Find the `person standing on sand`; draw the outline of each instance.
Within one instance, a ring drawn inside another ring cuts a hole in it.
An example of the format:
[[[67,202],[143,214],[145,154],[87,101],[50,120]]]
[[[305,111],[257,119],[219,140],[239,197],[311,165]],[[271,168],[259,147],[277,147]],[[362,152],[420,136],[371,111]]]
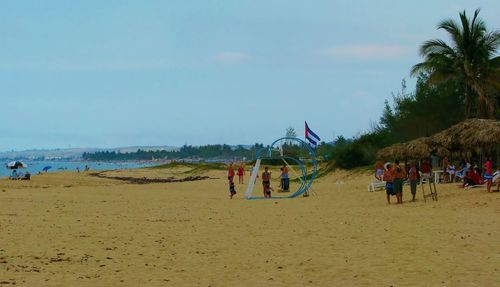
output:
[[[229,181],[233,181],[234,176],[235,174],[233,164],[233,162],[230,162],[228,170],[228,179]]]
[[[384,167],[384,171],[382,176],[382,180],[386,182],[386,191],[387,203],[390,204],[390,196],[394,195],[393,183],[394,177],[391,167],[391,165],[390,163],[386,163]]]
[[[445,156],[442,161],[443,179],[444,184],[449,182],[449,175],[447,171],[447,168],[449,164],[449,160],[447,156]]]
[[[403,187],[403,182],[406,176],[406,173],[405,168],[399,165],[399,160],[396,159],[394,165],[392,166],[393,176],[394,174],[393,188],[396,195],[398,205],[403,203],[402,197]]]
[[[490,157],[487,157],[487,159],[483,166],[485,170],[484,177],[484,178],[486,181],[486,187],[488,192],[491,192],[492,183],[493,175],[491,159]]]
[[[408,175],[410,182],[410,188],[412,196],[412,200],[410,201],[414,202],[415,200],[417,187],[418,177],[418,172],[417,167],[416,167],[414,162],[411,162],[410,164],[409,175]]]
[[[244,175],[244,171],[243,164],[239,164],[241,165],[238,168],[237,173],[239,180],[239,184],[243,184]]]
[[[281,181],[282,187],[281,187],[284,192],[288,192],[289,190],[289,171],[287,166],[285,165],[283,165],[281,169],[281,173],[280,178],[281,176]]]
[[[267,198],[271,198],[271,188],[270,186],[271,172],[268,171],[268,167],[265,167],[265,171],[262,174],[262,180],[264,197]]]

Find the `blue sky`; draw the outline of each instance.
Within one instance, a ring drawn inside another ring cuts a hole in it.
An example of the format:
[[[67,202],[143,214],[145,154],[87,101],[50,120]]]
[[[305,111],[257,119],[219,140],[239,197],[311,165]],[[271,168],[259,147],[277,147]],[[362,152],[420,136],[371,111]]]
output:
[[[439,21],[446,18],[458,19],[458,13],[465,9],[472,15],[475,8],[482,8],[481,15],[490,29],[500,29],[500,1],[431,0],[411,1],[207,1],[1,1],[0,6],[0,94],[3,119],[0,123],[1,140],[0,150],[18,150],[31,148],[110,147],[134,145],[170,145],[223,143],[236,144],[268,143],[284,134],[290,124],[302,135],[304,119],[325,141],[341,134],[350,137],[370,129],[370,122],[376,122],[380,116],[384,101],[400,89],[401,80],[408,77],[411,66],[420,61],[417,48],[424,40],[447,36],[435,29]],[[409,89],[414,81],[409,78]]]

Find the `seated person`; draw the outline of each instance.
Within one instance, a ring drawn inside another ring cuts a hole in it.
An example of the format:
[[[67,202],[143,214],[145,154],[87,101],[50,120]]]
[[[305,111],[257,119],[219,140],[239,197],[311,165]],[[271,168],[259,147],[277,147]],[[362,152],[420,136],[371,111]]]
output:
[[[17,172],[18,171],[14,169],[12,172],[11,176],[9,178],[13,180],[17,180],[19,176]]]
[[[447,167],[446,171],[449,176],[449,180],[452,182],[456,181],[455,180],[456,174],[455,165],[452,163],[450,163]]]
[[[375,177],[376,179],[381,181],[382,180],[382,176],[384,171],[384,167],[381,161],[377,161],[375,165]]]
[[[23,175],[25,176],[20,179],[24,180],[30,180],[31,179],[31,175],[29,171],[27,171],[25,175]]]
[[[432,170],[430,165],[428,161],[426,160],[425,159],[421,165],[420,169],[423,178],[430,178]]]
[[[463,187],[470,186],[479,185],[483,183],[482,176],[481,178],[479,171],[478,173],[477,169],[471,169],[464,178],[464,182]]]
[[[463,180],[467,174],[467,173],[470,169],[471,166],[470,163],[465,163],[467,162],[463,161],[460,166],[461,168],[460,170],[456,171],[455,176],[460,179]]]

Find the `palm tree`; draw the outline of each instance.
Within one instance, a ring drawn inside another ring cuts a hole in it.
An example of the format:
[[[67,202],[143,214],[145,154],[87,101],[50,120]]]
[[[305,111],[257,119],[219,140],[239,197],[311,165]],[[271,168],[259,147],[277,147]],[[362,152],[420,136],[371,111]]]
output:
[[[420,55],[425,58],[423,62],[413,66],[411,73],[414,76],[422,72],[428,73],[428,84],[439,84],[449,81],[459,81],[465,84],[465,92],[464,99],[466,118],[470,117],[474,98],[476,102],[477,112],[476,116],[490,118],[494,117],[496,105],[495,100],[491,95],[499,94],[500,88],[500,58],[497,54],[500,43],[500,31],[487,31],[485,22],[478,17],[480,10],[477,8],[471,21],[464,10],[460,15],[460,24],[451,19],[444,20],[438,25],[438,29],[443,29],[450,34],[452,42],[451,46],[439,39],[426,41],[420,48]]]

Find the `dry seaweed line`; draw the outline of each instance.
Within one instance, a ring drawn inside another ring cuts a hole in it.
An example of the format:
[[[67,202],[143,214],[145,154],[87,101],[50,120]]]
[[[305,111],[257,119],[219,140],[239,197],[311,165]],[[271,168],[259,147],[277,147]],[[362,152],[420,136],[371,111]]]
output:
[[[167,179],[155,178],[145,178],[147,177],[139,178],[129,177],[111,176],[107,176],[101,173],[89,173],[89,175],[101,178],[112,179],[116,180],[125,181],[128,183],[135,184],[139,184],[162,183],[166,183],[185,182],[202,180],[209,179],[209,177],[207,176],[189,176],[184,178],[178,179],[173,177],[165,178]]]

